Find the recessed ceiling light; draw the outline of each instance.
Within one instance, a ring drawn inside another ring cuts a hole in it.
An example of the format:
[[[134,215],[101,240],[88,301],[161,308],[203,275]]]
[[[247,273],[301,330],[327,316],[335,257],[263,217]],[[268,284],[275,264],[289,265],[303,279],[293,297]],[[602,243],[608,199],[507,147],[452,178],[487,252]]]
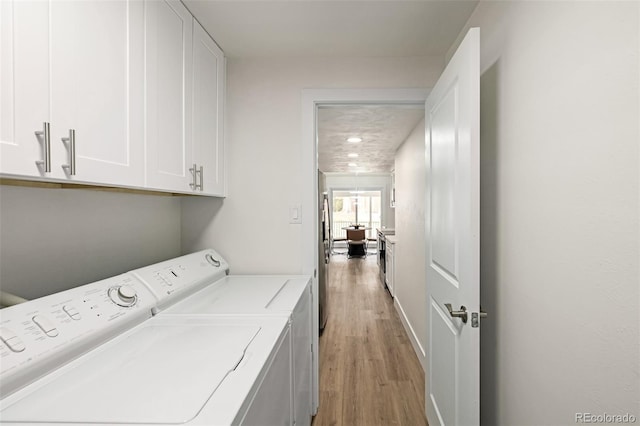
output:
[[[358,154],[356,153],[349,153],[348,156],[350,158],[357,158],[358,156]]]
[[[362,138],[358,137],[349,137],[347,140],[347,142],[353,143],[357,143],[362,141]]]
[[[357,167],[357,164],[355,163],[348,163],[348,166],[351,167]]]

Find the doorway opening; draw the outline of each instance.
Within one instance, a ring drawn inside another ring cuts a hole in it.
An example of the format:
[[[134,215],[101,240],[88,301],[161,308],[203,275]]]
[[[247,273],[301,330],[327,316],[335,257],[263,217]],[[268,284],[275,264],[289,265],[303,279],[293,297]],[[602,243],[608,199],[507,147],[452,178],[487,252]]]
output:
[[[302,217],[308,218],[302,221],[301,230],[302,241],[301,268],[302,273],[313,276],[313,294],[319,294],[318,280],[317,275],[321,266],[320,237],[318,231],[320,224],[318,212],[319,208],[321,191],[319,189],[317,129],[318,131],[318,111],[321,106],[340,105],[375,104],[400,105],[423,105],[429,92],[427,89],[303,89],[302,94],[302,127],[301,144],[303,179],[301,183],[302,192]],[[314,315],[313,360],[319,360],[319,300],[314,297]],[[313,368],[313,402],[314,412],[317,412],[319,401],[319,362],[315,361]]]

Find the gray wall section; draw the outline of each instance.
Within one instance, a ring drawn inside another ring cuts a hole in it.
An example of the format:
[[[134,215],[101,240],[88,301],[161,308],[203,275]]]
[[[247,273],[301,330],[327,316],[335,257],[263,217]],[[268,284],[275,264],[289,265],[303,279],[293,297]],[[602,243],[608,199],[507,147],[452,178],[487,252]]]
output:
[[[401,315],[409,326],[407,332],[412,339],[416,353],[423,367],[426,367],[425,351],[427,340],[427,332],[426,321],[427,317],[426,268],[425,264],[426,252],[425,222],[426,188],[425,137],[425,120],[420,122],[396,152],[395,161],[396,202],[395,225],[397,241],[394,254],[395,262],[395,302]]]
[[[302,90],[312,88],[363,88],[370,89],[431,87],[442,70],[443,56],[434,57],[358,58],[256,58],[250,59],[230,58],[228,62],[226,124],[225,128],[228,160],[228,197],[223,201],[194,198],[185,198],[182,208],[182,249],[187,252],[213,246],[232,264],[232,273],[300,273],[302,269],[302,225],[288,223],[289,206],[301,204],[306,188],[302,188],[303,176],[301,152]]]
[[[180,255],[180,197],[143,195],[98,191],[67,189],[50,189],[8,186],[0,186],[0,288],[29,299],[40,297],[125,272],[138,267]]]

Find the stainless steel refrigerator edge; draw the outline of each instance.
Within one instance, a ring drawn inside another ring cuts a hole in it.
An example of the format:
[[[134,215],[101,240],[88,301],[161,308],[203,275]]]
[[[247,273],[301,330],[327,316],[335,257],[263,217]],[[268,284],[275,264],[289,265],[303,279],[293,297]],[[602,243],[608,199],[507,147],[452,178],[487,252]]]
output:
[[[321,331],[324,329],[328,316],[327,301],[328,271],[330,256],[331,227],[329,202],[326,190],[326,183],[324,174],[318,170],[318,192],[319,198],[318,207],[319,221],[318,238],[319,248],[318,252],[319,256],[318,263],[319,313],[319,327]]]

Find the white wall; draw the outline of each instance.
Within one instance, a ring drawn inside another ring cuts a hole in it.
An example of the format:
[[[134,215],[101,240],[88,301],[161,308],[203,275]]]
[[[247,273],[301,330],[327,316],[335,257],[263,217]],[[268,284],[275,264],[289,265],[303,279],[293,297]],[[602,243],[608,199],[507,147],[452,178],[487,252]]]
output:
[[[382,206],[382,226],[393,228],[395,221],[395,209],[390,207],[390,198],[391,178],[391,174],[366,174],[355,176],[353,174],[325,173],[327,191],[357,188],[361,190],[378,189],[382,190],[381,200]]]
[[[395,161],[396,205],[396,234],[397,242],[395,248],[395,302],[421,364],[425,368],[425,350],[427,337],[426,320],[427,298],[426,294],[425,241],[425,193],[426,189],[425,140],[425,123],[424,118],[416,127],[396,152]]]
[[[494,2],[482,1],[468,23],[481,29],[481,302],[489,317],[482,325],[481,417],[484,424],[515,425],[574,424],[576,412],[619,414],[630,413],[640,419],[639,208],[639,100],[640,2]]]
[[[180,255],[180,201],[179,197],[129,194],[71,189],[51,189],[5,186],[0,186],[0,287],[4,290],[32,299],[125,272],[145,265]]]
[[[302,90],[306,88],[403,88],[430,87],[443,68],[442,58],[421,57],[417,58],[366,58],[228,59],[226,140],[228,144],[229,197],[223,201],[202,199],[184,199],[182,211],[182,250],[187,252],[209,246],[216,247],[230,263],[233,273],[299,273],[302,269],[301,247],[302,243],[301,226],[289,224],[288,211],[290,205],[301,203],[302,195],[301,110]]]

